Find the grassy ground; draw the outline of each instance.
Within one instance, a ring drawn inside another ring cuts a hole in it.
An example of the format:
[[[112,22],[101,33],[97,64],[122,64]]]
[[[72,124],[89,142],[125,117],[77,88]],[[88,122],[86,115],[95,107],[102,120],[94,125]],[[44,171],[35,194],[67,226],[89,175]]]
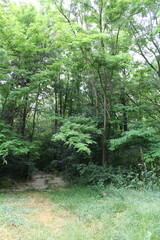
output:
[[[49,191],[37,191],[11,192],[0,193],[0,240],[86,240],[160,240],[160,193],[142,191],[138,191],[126,189],[118,189],[111,187],[108,188],[102,192],[97,192],[90,188],[86,187],[70,187],[62,189],[53,189]]]

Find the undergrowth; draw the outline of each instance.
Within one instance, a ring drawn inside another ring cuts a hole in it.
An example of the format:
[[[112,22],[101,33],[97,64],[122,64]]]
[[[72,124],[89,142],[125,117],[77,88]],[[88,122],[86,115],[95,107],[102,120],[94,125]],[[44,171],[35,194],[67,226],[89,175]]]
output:
[[[103,189],[87,186],[89,187],[74,185],[62,189],[54,188],[44,192],[40,191],[24,192],[6,192],[0,194],[0,240],[13,240],[11,239],[21,240],[84,240],[160,240],[160,192],[156,192],[144,190],[138,190],[122,188],[115,188],[113,185]]]
[[[87,165],[83,164],[79,164],[75,165],[75,169],[77,173],[78,178],[74,177],[70,174],[69,177],[71,180],[82,184],[83,185],[87,185],[96,186],[104,188],[108,185],[111,185],[119,188],[120,187],[139,189],[143,189],[160,190],[160,168],[153,168],[149,170],[144,165],[140,165],[136,168],[138,169],[119,167],[105,166],[101,166],[91,163]]]

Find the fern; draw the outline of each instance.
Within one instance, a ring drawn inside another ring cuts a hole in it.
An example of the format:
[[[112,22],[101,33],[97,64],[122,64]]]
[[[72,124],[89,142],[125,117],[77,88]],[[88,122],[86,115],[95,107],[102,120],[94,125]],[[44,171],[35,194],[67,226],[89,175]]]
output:
[[[95,144],[95,141],[93,141],[92,136],[94,134],[99,134],[100,132],[101,131],[96,128],[96,125],[92,119],[78,116],[79,117],[71,117],[66,120],[64,120],[63,124],[60,128],[59,133],[53,135],[52,140],[53,141],[63,141],[66,145],[71,146],[73,146],[77,151],[78,152],[83,152],[88,154],[89,156],[91,153],[90,146],[91,144]]]

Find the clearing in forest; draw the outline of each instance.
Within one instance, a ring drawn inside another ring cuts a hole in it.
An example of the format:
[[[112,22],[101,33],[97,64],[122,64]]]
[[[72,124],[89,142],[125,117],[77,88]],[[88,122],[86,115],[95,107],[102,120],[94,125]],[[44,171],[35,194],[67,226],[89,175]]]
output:
[[[109,187],[102,191],[89,187],[72,186],[67,186],[62,188],[56,187],[48,189],[16,191],[8,191],[0,193],[0,239],[3,240],[160,240],[160,192],[144,191],[139,191],[128,189],[117,189],[113,187]]]

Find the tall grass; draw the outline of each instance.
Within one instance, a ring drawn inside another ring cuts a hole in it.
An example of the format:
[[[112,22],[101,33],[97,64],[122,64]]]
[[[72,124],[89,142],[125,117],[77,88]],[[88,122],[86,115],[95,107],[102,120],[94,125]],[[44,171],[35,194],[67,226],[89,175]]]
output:
[[[62,189],[57,189],[55,188],[47,192],[36,191],[28,192],[20,192],[18,193],[12,192],[0,194],[0,239],[3,240],[64,240],[160,240],[160,192],[144,191],[139,191],[128,189],[118,189],[114,187],[109,187],[100,191],[98,191],[89,187],[72,186]]]
[[[65,232],[59,235],[58,240],[76,239],[77,240],[85,239],[89,240],[93,239],[106,240],[149,240],[153,239],[160,240],[160,193],[145,191],[138,191],[126,189],[117,189],[113,187],[110,187],[98,194],[89,188],[71,188],[64,192],[57,191],[50,194],[51,199],[57,202],[61,208],[70,209],[76,217],[73,225],[66,225]]]

